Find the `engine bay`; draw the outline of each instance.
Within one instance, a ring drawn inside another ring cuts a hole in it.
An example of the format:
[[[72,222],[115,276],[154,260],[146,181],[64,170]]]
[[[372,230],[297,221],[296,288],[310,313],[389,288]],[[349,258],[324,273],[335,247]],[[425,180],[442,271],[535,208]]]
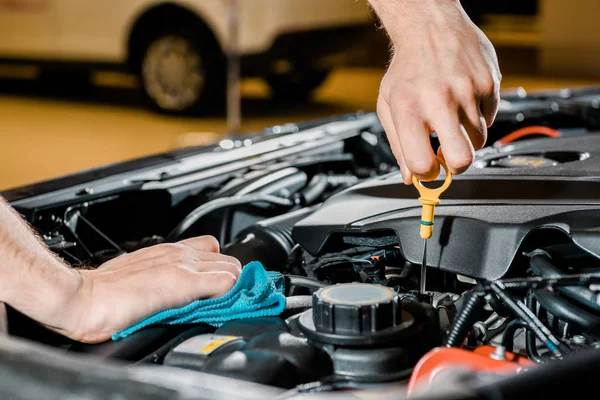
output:
[[[287,124],[243,136],[225,139],[211,146],[187,149],[114,165],[2,193],[31,224],[51,250],[75,267],[94,268],[120,255],[157,244],[174,242],[199,235],[212,235],[220,241],[222,253],[238,258],[244,264],[259,260],[267,270],[280,272],[285,278],[286,309],[280,316],[233,320],[218,328],[207,325],[152,326],[121,340],[92,345],[75,342],[52,332],[8,307],[8,333],[73,354],[138,366],[153,365],[170,367],[274,387],[289,396],[311,393],[354,392],[394,388],[410,395],[431,394],[460,382],[477,389],[485,382],[567,364],[569,358],[600,348],[600,95],[600,88],[585,88],[533,93],[504,93],[497,120],[489,132],[488,146],[477,152],[473,167],[456,179],[436,208],[436,226],[429,244],[427,292],[419,290],[422,239],[417,235],[421,210],[416,189],[403,184],[383,130],[374,113],[360,113],[301,124]],[[531,394],[545,384],[532,378],[529,387],[507,384],[520,395]]]

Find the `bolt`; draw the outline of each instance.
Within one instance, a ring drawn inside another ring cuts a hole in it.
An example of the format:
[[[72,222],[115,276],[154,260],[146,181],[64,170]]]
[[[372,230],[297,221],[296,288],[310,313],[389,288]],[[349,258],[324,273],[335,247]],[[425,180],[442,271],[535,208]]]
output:
[[[504,346],[498,345],[495,349],[494,353],[489,356],[492,358],[498,360],[506,360],[506,358],[505,353],[506,349]]]
[[[586,339],[583,335],[574,335],[573,338],[572,337],[574,343],[579,344],[584,344],[588,341]]]
[[[76,193],[77,196],[89,195],[94,193],[94,191],[92,188],[86,187]]]

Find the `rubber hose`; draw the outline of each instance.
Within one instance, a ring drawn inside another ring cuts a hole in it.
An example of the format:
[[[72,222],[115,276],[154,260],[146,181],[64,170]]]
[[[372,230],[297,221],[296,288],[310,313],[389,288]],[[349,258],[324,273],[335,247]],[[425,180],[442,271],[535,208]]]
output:
[[[469,331],[477,320],[486,303],[482,295],[478,292],[473,291],[466,295],[466,298],[463,303],[463,306],[455,318],[443,342],[443,346],[448,347],[461,347]]]
[[[290,310],[307,309],[312,307],[312,303],[313,299],[312,296],[306,295],[300,295],[298,296],[291,296],[286,298],[286,310]]]
[[[307,185],[299,194],[301,200],[302,206],[307,206],[312,204],[319,200],[319,199],[325,192],[329,186],[329,183],[327,175],[320,173],[322,174],[316,174]]]
[[[514,337],[518,329],[523,328],[527,328],[528,326],[526,322],[519,318],[512,321],[507,325],[503,334],[501,345],[509,352],[513,352],[514,344]]]
[[[293,206],[293,203],[288,199],[266,194],[251,194],[240,197],[233,197],[221,198],[210,201],[198,207],[188,214],[169,234],[166,238],[166,242],[174,242],[179,240],[183,234],[199,220],[203,217],[215,211],[231,207],[254,204],[252,203],[265,203],[277,206],[288,207]]]
[[[571,303],[556,293],[552,292],[547,289],[535,290],[535,298],[544,309],[557,318],[575,325],[600,337],[600,318],[597,316]]]
[[[552,352],[558,359],[563,359],[563,352],[568,352],[568,350],[537,317],[533,312],[527,308],[525,304],[514,300],[506,293],[501,283],[493,282],[490,287],[499,298],[502,301],[512,310],[515,315],[528,323],[530,329],[534,331],[536,335]]]
[[[526,349],[528,358],[534,362],[538,364],[545,364],[546,362],[543,356],[540,355],[537,349],[536,335],[532,330],[528,329],[526,333]],[[536,313],[536,301],[533,293],[529,293],[527,297],[527,307],[534,313]]]
[[[565,296],[579,303],[584,306],[597,311],[600,311],[600,305],[596,300],[596,294],[587,288],[585,287],[565,286],[555,289]],[[563,275],[563,271],[552,263],[548,256],[541,253],[539,253],[532,256],[530,262],[530,266],[534,274],[543,277],[558,276]]]
[[[326,287],[327,285],[317,280],[306,277],[301,276],[289,275],[285,275],[286,285],[290,286],[301,287],[317,290],[321,288]]]

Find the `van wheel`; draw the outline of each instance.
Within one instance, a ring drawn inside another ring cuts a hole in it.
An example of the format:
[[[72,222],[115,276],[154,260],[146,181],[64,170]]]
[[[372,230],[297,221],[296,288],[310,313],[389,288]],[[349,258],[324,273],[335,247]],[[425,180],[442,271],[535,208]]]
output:
[[[308,68],[295,68],[292,70],[282,74],[278,74],[274,73],[267,76],[266,80],[272,91],[273,97],[281,100],[296,101],[308,99],[314,91],[324,83],[331,71],[329,70],[320,70]]]
[[[144,49],[139,68],[142,87],[147,98],[156,109],[171,114],[182,114],[215,111],[217,106],[222,106],[224,102],[225,88],[225,68],[223,57],[214,48],[213,43],[206,42],[184,29],[156,34],[148,39]]]

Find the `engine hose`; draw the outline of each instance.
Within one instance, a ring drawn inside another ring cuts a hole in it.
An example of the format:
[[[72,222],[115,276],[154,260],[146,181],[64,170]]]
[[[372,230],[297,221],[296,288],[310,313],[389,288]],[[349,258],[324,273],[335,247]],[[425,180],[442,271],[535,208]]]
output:
[[[302,287],[315,290],[328,286],[327,285],[315,279],[312,279],[307,277],[291,275],[285,275],[286,286]]]
[[[526,333],[526,349],[528,358],[534,362],[538,364],[545,364],[546,362],[543,356],[540,355],[537,349],[536,337],[534,332],[528,329]],[[536,301],[533,293],[529,293],[527,297],[527,306],[534,314],[536,311]]]
[[[560,286],[555,289],[559,292],[574,301],[579,303],[585,307],[596,311],[600,311],[600,305],[596,300],[596,294],[585,286],[583,286],[584,280],[581,279],[572,286]],[[530,259],[530,267],[535,275],[543,277],[552,277],[557,278],[565,275],[561,269],[554,265],[548,255],[541,252],[535,252]]]
[[[492,282],[490,286],[491,290],[508,306],[515,315],[525,321],[528,325],[529,329],[533,330],[535,334],[548,348],[556,358],[561,359],[563,358],[563,353],[569,351],[561,343],[537,317],[534,313],[530,310],[521,302],[513,300],[505,291],[505,290],[501,282]]]
[[[312,303],[313,299],[312,296],[306,295],[299,295],[297,296],[290,296],[286,298],[286,310],[293,310],[308,309],[312,307]]]
[[[320,173],[322,174],[316,174],[310,181],[304,189],[303,188],[299,194],[298,192],[298,198],[302,206],[306,206],[311,205],[319,200],[320,198],[325,192],[329,186],[329,181],[327,175]]]
[[[534,292],[535,298],[540,305],[551,314],[557,318],[575,325],[600,337],[600,318],[597,316],[569,302],[558,294],[547,289],[539,289]]]
[[[501,345],[509,352],[513,352],[514,344],[514,337],[518,329],[525,328],[529,328],[526,322],[519,318],[511,321],[506,327],[502,338]]]
[[[482,295],[479,291],[472,291],[467,294],[460,311],[455,317],[443,342],[443,346],[448,347],[461,347],[469,331],[477,320],[486,303]]]
[[[229,197],[216,199],[208,202],[198,207],[191,212],[170,232],[166,238],[166,242],[174,242],[179,240],[182,236],[190,228],[199,220],[203,217],[215,211],[231,207],[260,203],[264,203],[276,206],[285,207],[292,207],[293,203],[288,199],[266,194],[250,194],[239,197]]]

